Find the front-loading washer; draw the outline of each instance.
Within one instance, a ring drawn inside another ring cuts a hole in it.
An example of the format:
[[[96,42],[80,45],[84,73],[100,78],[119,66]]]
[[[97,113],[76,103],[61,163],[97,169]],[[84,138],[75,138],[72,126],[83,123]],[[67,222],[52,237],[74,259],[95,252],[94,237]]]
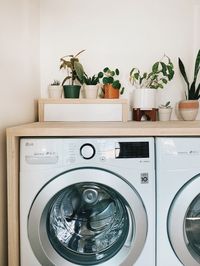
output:
[[[155,266],[155,178],[154,155],[154,138],[22,138],[20,144],[20,266],[35,266],[39,265],[48,266],[54,265],[59,266],[77,265],[128,266],[134,265],[139,266]]]
[[[157,180],[157,266],[179,266],[183,265],[188,266],[195,266],[200,265],[200,138],[196,137],[161,137],[156,139],[156,148]]]

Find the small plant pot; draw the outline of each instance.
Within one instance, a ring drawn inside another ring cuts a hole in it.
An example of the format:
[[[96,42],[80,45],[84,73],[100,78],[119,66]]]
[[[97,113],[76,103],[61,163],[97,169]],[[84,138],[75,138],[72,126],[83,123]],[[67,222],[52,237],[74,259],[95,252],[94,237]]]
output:
[[[85,97],[85,98],[90,99],[96,99],[97,97],[97,95],[99,87],[98,85],[84,85]]]
[[[61,98],[62,96],[63,91],[63,87],[58,85],[50,85],[48,88],[49,99],[50,98]]]
[[[158,112],[159,116],[159,121],[169,121],[171,117],[172,109],[173,108],[159,108]]]
[[[64,98],[79,98],[81,86],[79,85],[65,85],[63,86],[64,92]]]
[[[188,121],[192,121],[196,119],[198,113],[199,107],[199,101],[197,100],[187,100],[183,101],[180,101],[178,105],[179,112],[181,116],[184,119],[182,120]]]
[[[111,84],[105,84],[104,87],[104,98],[110,99],[114,99],[119,98],[119,90],[114,88],[113,87]]]
[[[146,88],[139,88],[134,90],[133,91],[133,108],[148,109],[156,108],[156,89]]]

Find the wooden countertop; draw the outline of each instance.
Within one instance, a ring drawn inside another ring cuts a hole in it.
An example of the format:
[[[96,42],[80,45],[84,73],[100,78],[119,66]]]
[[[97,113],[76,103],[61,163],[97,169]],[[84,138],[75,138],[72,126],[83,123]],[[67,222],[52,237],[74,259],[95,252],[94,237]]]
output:
[[[131,121],[129,122],[39,122],[21,125],[20,126],[12,127],[7,129],[7,136],[14,136],[18,137],[27,136],[200,136],[200,121],[176,121],[162,122],[158,121],[154,122],[139,122]]]
[[[19,176],[19,137],[35,137],[44,136],[42,137],[59,136],[63,137],[66,136],[200,136],[200,121],[192,121],[188,122],[184,121],[154,122],[137,122],[131,121],[129,122],[39,122],[12,127],[7,129],[7,191],[8,213],[8,266],[20,266],[20,238],[19,234],[20,230],[19,225],[19,187],[20,183]]]
[[[137,122],[131,121],[129,122],[39,122],[12,127],[7,129],[7,136],[14,136],[18,137],[29,136],[200,136],[200,121],[176,121],[162,122],[158,121],[154,122]]]

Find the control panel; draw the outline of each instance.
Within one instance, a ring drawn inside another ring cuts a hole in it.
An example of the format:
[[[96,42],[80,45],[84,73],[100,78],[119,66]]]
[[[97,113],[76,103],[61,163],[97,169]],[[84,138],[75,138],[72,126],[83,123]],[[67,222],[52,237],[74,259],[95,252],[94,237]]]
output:
[[[154,158],[153,154],[154,142],[153,138],[36,138],[30,139],[22,137],[20,147],[21,150],[20,155],[20,162],[29,165],[46,165],[47,167],[51,165],[56,167],[63,166],[71,166],[74,164],[91,164],[108,162],[115,165],[124,165],[122,166],[130,165],[130,160],[134,163],[149,163]]]

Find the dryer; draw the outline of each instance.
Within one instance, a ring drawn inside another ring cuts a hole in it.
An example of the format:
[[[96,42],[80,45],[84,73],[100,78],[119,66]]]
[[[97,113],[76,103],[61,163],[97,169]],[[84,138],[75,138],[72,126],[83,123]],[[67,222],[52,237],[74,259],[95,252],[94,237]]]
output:
[[[155,178],[154,155],[154,138],[22,138],[20,142],[20,252],[21,266],[49,266],[54,265],[59,266],[82,265],[123,266],[145,266],[155,266]]]
[[[196,266],[200,265],[200,138],[192,137],[170,137],[166,138],[156,138],[156,145],[157,181],[157,266],[179,266],[183,265],[188,266]]]

